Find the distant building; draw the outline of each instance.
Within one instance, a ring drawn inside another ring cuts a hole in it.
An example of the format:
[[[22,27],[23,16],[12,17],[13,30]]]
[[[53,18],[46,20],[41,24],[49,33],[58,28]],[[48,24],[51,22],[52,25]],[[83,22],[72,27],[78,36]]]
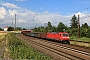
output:
[[[8,30],[8,26],[5,26],[4,29],[4,31],[7,31]]]

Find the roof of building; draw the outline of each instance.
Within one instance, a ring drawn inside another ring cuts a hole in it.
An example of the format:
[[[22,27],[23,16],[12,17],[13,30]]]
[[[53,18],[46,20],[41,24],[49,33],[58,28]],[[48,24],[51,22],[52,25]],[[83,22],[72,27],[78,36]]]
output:
[[[8,28],[8,26],[3,27],[6,28]]]

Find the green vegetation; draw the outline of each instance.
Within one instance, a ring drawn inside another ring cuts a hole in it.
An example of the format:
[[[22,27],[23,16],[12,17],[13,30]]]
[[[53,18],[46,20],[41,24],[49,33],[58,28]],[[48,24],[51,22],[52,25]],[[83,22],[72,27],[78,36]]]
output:
[[[0,31],[3,31],[2,27],[1,29],[0,27]]]
[[[6,36],[8,40],[8,47],[10,56],[8,56],[12,59],[26,59],[39,60],[52,60],[50,58],[42,54],[28,45],[26,44],[24,44],[26,43],[20,40],[15,37],[15,34],[7,34]]]
[[[76,16],[74,15],[70,21],[72,22],[70,23],[71,25],[70,24],[71,28],[78,28],[78,20]]]
[[[57,27],[57,32],[61,32],[64,31],[64,28],[66,31],[67,27],[61,22],[60,22]]]
[[[56,26],[52,26],[51,22],[48,22],[46,26],[36,27],[32,30],[35,32],[60,32],[61,30],[61,32],[65,30],[67,30],[67,26],[66,26],[61,22],[59,23],[57,27]]]
[[[0,60],[4,60],[1,58],[3,58],[5,49],[5,42],[4,44],[5,38],[5,34],[7,33],[1,33],[0,31]]]
[[[2,35],[0,35],[0,43],[2,40]]]
[[[78,38],[74,36],[70,37],[71,40],[82,41],[86,42],[90,42],[90,38],[84,37]]]
[[[8,29],[8,31],[14,31],[14,27],[11,27],[11,25]],[[16,27],[17,32],[18,30],[22,30],[22,28],[20,27]]]
[[[0,43],[3,41],[5,36],[4,35],[6,34],[1,33],[0,38]]]
[[[90,38],[90,26],[87,31],[87,37]]]

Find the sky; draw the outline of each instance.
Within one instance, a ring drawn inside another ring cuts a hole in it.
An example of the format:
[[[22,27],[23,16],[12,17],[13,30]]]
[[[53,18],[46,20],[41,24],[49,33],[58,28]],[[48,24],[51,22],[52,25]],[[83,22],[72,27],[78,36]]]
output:
[[[0,27],[3,28],[6,26],[13,26],[14,28],[15,22],[15,13],[16,15],[16,25],[17,27],[30,28],[41,26],[43,26],[47,25],[48,22],[52,22],[50,23],[54,26],[56,26],[60,23],[58,22],[63,22],[65,25],[70,26],[70,21],[73,15],[80,16],[80,25],[85,24],[83,23],[87,23],[90,27],[90,0],[0,0]]]

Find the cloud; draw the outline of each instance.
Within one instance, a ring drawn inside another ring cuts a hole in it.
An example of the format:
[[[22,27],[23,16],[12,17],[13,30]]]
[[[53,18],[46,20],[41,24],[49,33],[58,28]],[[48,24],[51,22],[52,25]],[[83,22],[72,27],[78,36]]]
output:
[[[89,27],[90,25],[90,13],[85,13],[79,12],[75,14],[78,18],[78,16],[79,14],[80,22],[81,25],[85,23],[88,23]]]
[[[75,13],[70,13],[67,15],[66,16],[61,14],[62,13],[51,13],[46,10],[47,11],[40,13],[42,12],[33,12],[33,11],[21,8],[20,8],[16,5],[9,3],[3,3],[3,5],[2,3],[3,7],[0,7],[0,27],[11,26],[12,26],[12,21],[14,25],[15,21],[15,13],[16,15],[16,23],[17,25],[16,26],[28,28],[31,27],[35,27],[36,23],[38,28],[38,26],[44,26],[44,24],[49,22],[50,21],[52,25],[53,25],[57,26],[59,22],[63,22],[65,25],[70,26],[70,21],[73,15],[75,14],[77,17],[79,13],[80,17],[80,23],[83,24],[81,23],[86,23],[90,24],[90,20],[88,19],[90,19],[89,15],[90,15],[89,13],[83,13],[79,12]],[[12,8],[13,9],[8,9],[4,7]],[[10,6],[11,5],[13,6]]]
[[[18,20],[18,23],[25,23],[27,21],[20,19],[22,20]]]
[[[17,15],[17,10],[13,9],[14,10],[8,10],[8,14],[11,16],[15,16],[16,13]]]
[[[17,0],[15,1],[22,2],[27,1],[25,0]]]
[[[67,16],[66,19],[64,19],[65,17],[57,13],[50,13],[47,11],[41,13],[37,12],[34,12],[26,9],[22,9],[22,11],[20,11],[21,9],[21,7],[19,11],[19,9],[11,9],[13,10],[10,9],[8,10],[3,7],[1,8],[3,9],[0,9],[1,10],[3,11],[2,15],[4,20],[3,19],[2,23],[9,26],[11,26],[13,21],[14,24],[15,20],[15,13],[16,15],[17,26],[25,27],[29,27],[28,25],[29,23],[30,27],[33,27],[37,24],[37,26],[42,26],[45,24],[43,23],[48,23],[50,21],[52,24],[53,25],[56,23],[60,23],[58,22],[63,21],[67,19]],[[64,17],[64,18],[63,19],[63,17]]]
[[[17,5],[9,3],[2,3],[2,6],[6,6],[8,8],[19,8]]]
[[[6,9],[4,7],[0,7],[0,19],[4,19],[6,14]]]

